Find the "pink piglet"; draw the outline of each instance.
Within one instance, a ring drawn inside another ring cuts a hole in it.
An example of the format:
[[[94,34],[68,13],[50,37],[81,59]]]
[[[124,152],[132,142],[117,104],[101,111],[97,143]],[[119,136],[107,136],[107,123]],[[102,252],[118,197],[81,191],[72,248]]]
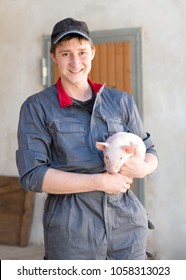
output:
[[[130,157],[134,155],[135,148],[138,148],[138,150],[141,155],[142,159],[144,159],[145,158],[146,148],[144,143],[142,139],[138,136],[132,133],[124,132],[118,132],[107,138],[106,142],[96,142],[96,148],[99,150],[103,151],[104,157],[104,161],[106,168],[107,172],[111,174],[115,174],[118,173],[121,167]]]

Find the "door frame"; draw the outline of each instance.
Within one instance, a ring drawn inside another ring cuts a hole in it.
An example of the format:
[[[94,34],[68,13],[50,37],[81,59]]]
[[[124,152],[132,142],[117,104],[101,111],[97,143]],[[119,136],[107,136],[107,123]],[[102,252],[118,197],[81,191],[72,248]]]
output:
[[[143,109],[142,86],[142,51],[141,28],[124,28],[118,29],[95,31],[92,31],[91,34],[92,41],[95,43],[107,43],[122,42],[126,41],[131,43],[131,48],[132,52],[131,57],[131,83],[132,87],[131,94],[133,95],[141,117],[143,120]],[[54,79],[53,74],[53,64],[50,57],[50,35],[43,35],[43,46],[42,69],[42,79],[43,87],[47,87],[53,84]],[[133,188],[134,192],[144,206],[145,201],[144,188],[144,179],[135,179],[133,184]]]

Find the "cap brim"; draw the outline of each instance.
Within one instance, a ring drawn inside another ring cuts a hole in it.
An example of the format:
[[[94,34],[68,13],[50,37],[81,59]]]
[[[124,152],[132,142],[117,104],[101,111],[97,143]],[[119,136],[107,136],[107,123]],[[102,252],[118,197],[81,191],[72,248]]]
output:
[[[79,31],[75,30],[72,30],[68,31],[64,33],[63,33],[57,37],[57,38],[53,40],[53,44],[55,44],[65,36],[69,34],[76,33],[74,34],[78,34],[90,41],[91,41],[91,38],[85,34]]]

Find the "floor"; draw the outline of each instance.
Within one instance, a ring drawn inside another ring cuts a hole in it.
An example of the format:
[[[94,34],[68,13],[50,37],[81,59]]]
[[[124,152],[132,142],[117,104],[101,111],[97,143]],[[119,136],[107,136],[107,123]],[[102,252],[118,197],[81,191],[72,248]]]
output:
[[[30,245],[26,247],[8,246],[4,245],[0,245],[0,260],[42,260],[44,255],[44,250],[42,245],[38,246],[39,245]]]

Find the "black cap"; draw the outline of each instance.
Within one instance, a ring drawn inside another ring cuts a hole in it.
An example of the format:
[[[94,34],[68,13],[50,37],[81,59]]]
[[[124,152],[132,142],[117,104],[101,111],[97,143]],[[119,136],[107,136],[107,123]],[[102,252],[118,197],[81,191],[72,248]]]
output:
[[[53,31],[51,35],[51,40],[52,44],[55,44],[65,36],[69,34],[75,33],[78,34],[91,41],[90,34],[89,30],[85,22],[74,20],[76,19],[71,18],[67,18],[63,20],[62,20],[55,25],[53,29]]]

